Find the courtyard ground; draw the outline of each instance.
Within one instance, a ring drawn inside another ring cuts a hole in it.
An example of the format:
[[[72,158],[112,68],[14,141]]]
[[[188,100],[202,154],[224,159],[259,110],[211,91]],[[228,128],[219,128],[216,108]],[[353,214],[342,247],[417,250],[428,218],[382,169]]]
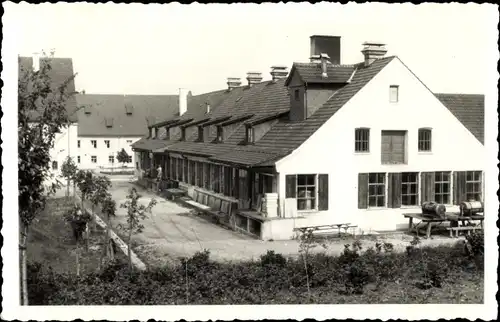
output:
[[[141,203],[146,204],[154,197],[158,203],[153,209],[151,216],[143,221],[144,230],[140,233],[133,236],[133,249],[146,264],[155,266],[167,263],[180,257],[191,256],[198,251],[206,249],[210,251],[212,259],[222,261],[228,260],[233,261],[256,259],[269,250],[289,256],[297,256],[299,249],[299,242],[295,240],[275,241],[261,241],[217,225],[200,217],[193,211],[176,203],[160,197],[133,184],[130,179],[112,179],[112,186],[111,193],[118,206],[125,201],[128,190],[133,186],[142,194]],[[396,251],[404,251],[414,237],[403,233],[391,233],[374,236],[362,236],[364,249],[374,245],[378,242],[392,243]],[[312,251],[322,251],[333,255],[340,254],[344,248],[344,244],[353,243],[353,238],[333,238],[329,241],[327,249],[318,247]],[[422,246],[454,243],[458,240],[442,236],[437,236],[430,240],[422,240]],[[126,210],[118,207],[117,218],[112,222],[113,227],[126,223]],[[116,232],[123,236],[121,232],[115,228]]]

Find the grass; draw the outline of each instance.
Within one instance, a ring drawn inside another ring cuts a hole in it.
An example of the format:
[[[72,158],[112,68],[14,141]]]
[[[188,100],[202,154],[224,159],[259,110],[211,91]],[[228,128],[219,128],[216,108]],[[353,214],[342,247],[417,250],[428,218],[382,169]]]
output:
[[[37,217],[30,228],[28,240],[27,251],[28,261],[41,263],[45,266],[50,267],[56,272],[65,273],[76,273],[76,244],[73,238],[71,227],[63,218],[65,212],[70,209],[73,204],[73,198],[62,197],[48,200],[45,210]],[[97,231],[91,235],[89,243],[89,250],[87,253],[82,246],[80,252],[80,273],[84,274],[98,270],[99,266],[102,239],[104,231],[97,225]],[[117,258],[124,257],[122,254],[117,252]]]

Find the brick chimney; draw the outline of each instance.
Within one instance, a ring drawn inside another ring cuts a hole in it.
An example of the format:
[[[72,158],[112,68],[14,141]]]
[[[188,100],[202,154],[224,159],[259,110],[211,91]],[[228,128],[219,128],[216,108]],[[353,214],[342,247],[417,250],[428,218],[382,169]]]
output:
[[[276,82],[280,79],[286,78],[288,74],[288,68],[285,66],[273,66],[271,67],[271,71],[270,73],[272,77],[272,81],[275,82]]]
[[[188,93],[186,89],[182,88],[180,88],[179,91],[179,116],[182,116],[187,110],[187,95]]]
[[[341,36],[326,36],[314,35],[310,37],[310,53],[311,57],[317,55],[321,55],[319,54],[326,53],[330,57],[330,61],[334,64],[337,65],[341,64]]]
[[[366,42],[364,43],[363,44],[364,48],[361,52],[363,53],[365,62],[365,66],[368,66],[378,59],[383,58],[387,51],[385,47],[385,44],[381,43],[371,42]]]
[[[230,91],[234,88],[241,86],[241,78],[232,77],[228,77],[227,80],[228,90]]]
[[[248,72],[247,75],[248,86],[250,87],[261,82],[263,78],[262,77],[262,73],[258,72]]]

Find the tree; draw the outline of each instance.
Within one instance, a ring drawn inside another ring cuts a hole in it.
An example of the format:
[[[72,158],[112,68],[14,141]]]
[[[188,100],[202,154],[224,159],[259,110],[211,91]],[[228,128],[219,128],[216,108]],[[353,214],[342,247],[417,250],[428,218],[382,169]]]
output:
[[[73,180],[74,181],[78,168],[76,164],[73,159],[69,156],[67,156],[67,157],[62,165],[61,170],[62,176],[67,179],[67,195],[69,198],[69,191],[70,181]]]
[[[129,156],[123,147],[122,150],[117,153],[117,161],[121,163],[122,163],[123,168],[124,166],[126,165],[124,164],[129,162]]]
[[[119,207],[127,209],[127,226],[119,225],[119,229],[120,228],[128,233],[128,238],[127,242],[128,248],[128,254],[129,272],[131,273],[133,269],[131,257],[131,239],[133,233],[139,233],[145,228],[141,223],[141,221],[147,218],[146,213],[151,213],[152,208],[156,205],[156,201],[153,197],[150,201],[147,206],[139,204],[139,200],[142,196],[138,194],[136,188],[131,188],[127,196],[127,200]]]
[[[89,198],[91,202],[93,223],[93,230],[94,232],[96,227],[95,214],[94,210],[97,206],[103,203],[105,199],[109,196],[108,188],[112,187],[111,186],[111,182],[108,177],[102,176],[94,176],[92,179],[92,188],[90,193]]]
[[[107,227],[106,228],[106,233],[104,243],[103,252],[103,256],[107,256],[110,260],[114,259],[113,247],[110,242],[111,218],[116,216],[116,202],[110,197],[112,196],[108,194],[104,200],[101,205],[101,210],[104,215]]]
[[[53,146],[56,133],[58,133],[69,124],[66,109],[66,100],[75,93],[68,90],[68,84],[74,79],[75,75],[66,80],[61,84],[56,84],[50,75],[51,66],[50,59],[41,64],[40,69],[36,71],[31,68],[23,68],[19,57],[19,64],[20,68],[18,82],[18,168],[19,206],[19,236],[21,279],[21,305],[28,305],[27,276],[27,266],[26,247],[29,228],[34,219],[45,208],[47,195],[56,191],[57,186],[53,183],[50,187],[45,187],[44,182],[52,177],[50,173],[50,150]]]
[[[87,199],[88,200],[93,193],[95,189],[95,185],[93,172],[89,170],[80,170],[76,173],[75,178],[76,184],[78,187],[80,191],[81,197],[81,204],[83,210],[85,208],[84,203]]]

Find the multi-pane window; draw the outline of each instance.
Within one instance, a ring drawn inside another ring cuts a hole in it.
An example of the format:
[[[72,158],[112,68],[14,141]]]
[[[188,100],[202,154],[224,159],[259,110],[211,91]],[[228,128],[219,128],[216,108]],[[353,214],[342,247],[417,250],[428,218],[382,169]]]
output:
[[[223,127],[221,126],[217,126],[217,142],[222,142],[223,140]]]
[[[411,206],[418,205],[418,173],[401,173],[401,204],[405,206]]]
[[[57,161],[53,161],[52,164],[52,168],[53,170],[57,170],[58,169],[58,165]]]
[[[355,130],[355,152],[369,152],[369,138],[370,130],[367,128],[359,128]]]
[[[297,175],[297,210],[311,210],[316,208],[316,175],[312,174],[308,175]]]
[[[469,201],[473,200],[476,201],[481,201],[482,181],[482,175],[481,171],[467,171],[466,176],[466,200]]]
[[[77,163],[81,163],[81,157],[79,156],[77,156]]]
[[[93,163],[97,163],[97,156],[91,156],[91,162]]]
[[[421,151],[431,151],[431,139],[432,133],[431,129],[421,128],[418,132],[418,150]]]
[[[108,159],[109,163],[114,163],[114,156],[109,156]]]
[[[97,141],[95,140],[91,140],[91,145],[95,148],[97,148]]]
[[[80,148],[80,140],[77,140],[77,147]]]
[[[399,98],[399,86],[397,85],[391,85],[390,88],[390,102],[398,102]]]
[[[247,143],[249,144],[253,144],[254,142],[254,132],[252,127],[250,125],[248,128],[247,126],[246,133]]]
[[[451,202],[451,172],[435,172],[434,185],[434,201],[441,204],[450,204]]]
[[[132,156],[128,155],[130,156],[127,156],[127,162],[130,163],[132,162]]]
[[[385,207],[386,192],[385,194],[386,186],[385,180],[386,174],[384,173],[370,173],[368,176],[368,207]]]
[[[110,141],[108,140],[104,140],[104,142],[107,148],[110,148]]]

